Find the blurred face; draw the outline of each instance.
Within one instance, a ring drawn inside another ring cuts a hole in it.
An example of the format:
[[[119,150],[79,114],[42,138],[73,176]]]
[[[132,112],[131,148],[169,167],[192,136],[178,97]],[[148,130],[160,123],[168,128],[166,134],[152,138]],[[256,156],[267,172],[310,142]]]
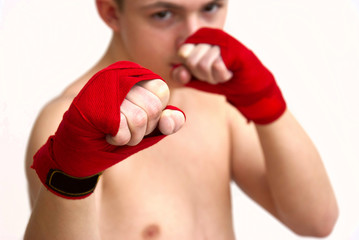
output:
[[[192,34],[201,27],[223,28],[227,10],[227,0],[125,0],[123,9],[120,13],[119,21],[120,27],[119,31],[115,33],[119,46],[121,46],[124,56],[120,57],[136,62],[160,75],[166,80],[170,80],[170,75],[173,65],[178,64],[179,60],[177,53],[178,48],[188,36]]]

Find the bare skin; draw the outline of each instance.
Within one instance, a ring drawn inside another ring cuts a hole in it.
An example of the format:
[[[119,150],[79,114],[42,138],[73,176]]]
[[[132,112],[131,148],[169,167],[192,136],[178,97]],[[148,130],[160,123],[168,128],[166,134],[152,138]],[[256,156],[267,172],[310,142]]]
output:
[[[337,217],[337,205],[332,189],[319,155],[311,141],[288,110],[276,121],[267,125],[248,124],[243,116],[220,96],[182,87],[193,75],[211,84],[229,81],[232,75],[225,67],[216,46],[200,45],[179,47],[183,40],[201,26],[222,27],[224,21],[226,1],[190,0],[175,0],[165,1],[175,7],[152,7],[159,1],[151,0],[126,0],[124,12],[117,10],[112,0],[97,0],[101,16],[114,32],[114,36],[107,52],[95,67],[65,90],[61,95],[46,106],[34,126],[27,154],[26,167],[33,210],[25,235],[26,239],[214,239],[235,240],[232,221],[230,190],[230,181],[235,181],[239,187],[266,210],[295,232],[302,235],[325,236],[331,232]],[[56,129],[72,100],[92,75],[117,60],[130,60],[138,62],[164,77],[167,81],[169,91],[158,84],[157,80],[140,83],[139,87],[153,94],[153,102],[161,102],[161,106],[151,115],[143,99],[135,97],[137,89],[132,89],[128,96],[135,107],[140,107],[147,115],[146,121],[138,125],[134,124],[132,106],[126,107],[129,111],[122,111],[128,121],[121,123],[117,137],[108,137],[107,142],[116,145],[135,145],[158,124],[164,134],[170,135],[159,143],[129,158],[105,171],[93,195],[83,200],[74,201],[60,198],[45,190],[39,181],[35,172],[29,168],[34,154]],[[186,113],[186,124],[178,111],[165,113],[161,110],[167,104],[175,105]],[[162,47],[155,47],[159,40],[146,33],[163,34]],[[141,43],[141,38],[137,36],[138,31],[147,36],[146,45],[135,46]],[[161,11],[153,20],[143,22],[143,17]],[[220,8],[211,8],[217,1],[224,5]],[[172,64],[182,63],[181,67],[172,70]],[[154,60],[151,50],[159,57]]]

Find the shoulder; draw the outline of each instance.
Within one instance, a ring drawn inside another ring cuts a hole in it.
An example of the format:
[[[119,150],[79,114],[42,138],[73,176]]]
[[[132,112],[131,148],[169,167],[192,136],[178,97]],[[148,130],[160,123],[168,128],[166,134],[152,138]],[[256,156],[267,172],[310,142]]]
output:
[[[29,193],[31,205],[32,206],[35,201],[41,186],[41,184],[35,172],[30,167],[33,162],[33,157],[40,147],[45,144],[48,138],[55,133],[59,125],[62,120],[64,114],[67,110],[76,96],[86,83],[95,70],[90,70],[89,72],[75,81],[65,89],[61,94],[50,101],[42,108],[34,124],[29,138],[25,159],[25,163],[26,175],[28,182]]]
[[[43,107],[38,116],[34,124],[30,138],[30,144],[35,143],[35,147],[38,148],[46,141],[49,136],[54,134],[56,130],[62,119],[63,115],[67,110],[76,96],[84,85],[85,85],[86,81],[82,79],[79,79],[67,87],[61,94],[50,101]],[[37,145],[42,144],[39,146]]]
[[[56,128],[60,122],[62,118],[63,113],[67,110],[71,103],[73,99],[72,97],[64,96],[60,96],[52,100],[44,106],[39,114],[34,126],[40,130],[40,129],[49,133],[53,133]]]

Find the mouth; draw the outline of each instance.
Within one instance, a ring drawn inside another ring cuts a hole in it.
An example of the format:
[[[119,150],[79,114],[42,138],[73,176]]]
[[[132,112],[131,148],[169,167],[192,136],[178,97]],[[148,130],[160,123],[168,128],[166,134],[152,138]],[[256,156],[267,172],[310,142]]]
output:
[[[182,63],[172,63],[170,64],[171,68],[173,68],[174,69],[182,65]]]

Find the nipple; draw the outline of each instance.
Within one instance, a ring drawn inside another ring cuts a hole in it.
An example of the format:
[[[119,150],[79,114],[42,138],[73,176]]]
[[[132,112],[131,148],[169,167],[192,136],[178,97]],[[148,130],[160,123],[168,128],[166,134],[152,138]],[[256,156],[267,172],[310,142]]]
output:
[[[150,224],[152,225],[149,225],[144,229],[142,234],[143,238],[143,239],[148,240],[157,239],[157,238],[160,234],[160,230],[159,226],[155,224]]]

